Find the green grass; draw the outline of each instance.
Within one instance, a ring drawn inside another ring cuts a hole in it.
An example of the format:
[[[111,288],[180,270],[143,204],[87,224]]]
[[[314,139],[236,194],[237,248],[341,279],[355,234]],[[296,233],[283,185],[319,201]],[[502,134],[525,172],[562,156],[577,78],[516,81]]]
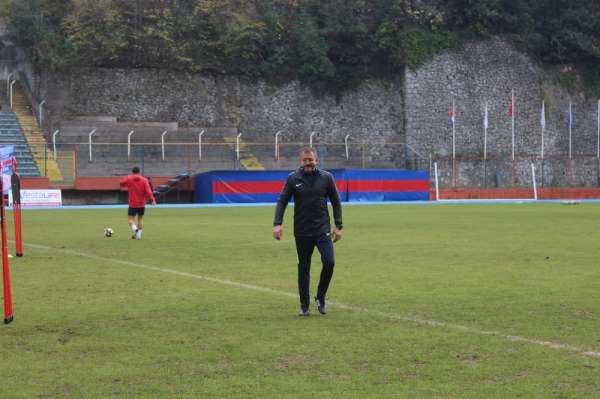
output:
[[[600,281],[598,231],[600,204],[524,204],[520,205],[352,206],[344,207],[345,238],[336,245],[336,269],[328,297],[331,302],[354,307],[331,306],[326,317],[314,311],[310,318],[297,317],[296,259],[292,235],[292,208],[287,212],[282,243],[271,239],[273,208],[149,209],[142,241],[134,241],[129,237],[124,209],[24,211],[24,258],[11,258],[15,322],[0,326],[0,398],[317,398],[600,398],[600,357],[584,356],[579,351],[508,340],[508,335],[553,342],[600,353]],[[320,268],[318,256],[313,257],[313,291]],[[431,325],[402,320],[398,317],[416,318],[445,324]],[[102,229],[108,225],[116,230],[113,238],[102,238]],[[220,280],[214,281],[170,273],[166,269]],[[228,284],[225,280],[274,290],[266,291]],[[486,335],[480,331],[492,331],[502,336]]]

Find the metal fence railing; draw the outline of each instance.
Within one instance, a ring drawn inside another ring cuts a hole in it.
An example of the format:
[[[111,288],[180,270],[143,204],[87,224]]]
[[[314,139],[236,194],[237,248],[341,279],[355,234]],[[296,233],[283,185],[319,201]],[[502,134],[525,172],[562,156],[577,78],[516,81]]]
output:
[[[251,161],[259,168],[269,170],[279,169],[292,170],[298,166],[298,152],[307,143],[280,143],[276,146],[272,143],[203,142],[205,143],[165,142],[137,143],[127,142],[93,142],[95,136],[91,135],[91,140],[86,143],[72,143],[53,141],[48,145],[35,151],[39,158],[50,158],[58,162],[62,159],[72,159],[72,171],[66,174],[74,176],[101,176],[120,175],[134,164],[138,165],[143,169],[145,174],[160,175],[170,175],[184,170],[195,172],[213,170],[244,170]],[[314,143],[322,167],[326,169],[347,168],[396,168],[423,169],[429,167],[429,161],[408,150],[406,144],[396,143],[343,143]],[[61,170],[67,167],[67,163],[62,161]],[[46,160],[40,164],[47,164]]]
[[[441,188],[464,188],[468,187],[489,188],[514,187],[531,187],[533,183],[532,164],[535,171],[535,181],[538,187],[595,187],[600,186],[600,160],[594,155],[571,156],[548,156],[543,158],[534,156],[519,156],[502,158],[502,157],[475,158],[457,157],[453,159],[449,157],[431,157],[430,175],[433,176],[433,164],[437,164],[438,174],[438,180]]]
[[[167,176],[186,171],[195,173],[212,170],[242,170],[250,167],[268,170],[292,170],[298,167],[298,151],[309,143],[278,142],[276,147],[274,143],[234,142],[158,142],[145,143],[133,142],[94,142],[92,137],[91,143],[72,143],[52,141],[47,145],[39,147],[30,146],[41,175],[47,176],[50,161],[58,166],[65,180],[74,180],[76,176],[117,176],[127,172],[133,164],[140,166],[146,175]],[[428,170],[433,180],[434,164],[437,164],[439,188],[465,188],[470,187],[489,188],[512,187],[530,187],[532,183],[531,164],[535,166],[537,186],[542,187],[589,187],[600,186],[600,161],[596,155],[558,156],[547,156],[543,158],[526,155],[487,157],[448,157],[433,155],[424,156],[403,143],[348,142],[316,143],[312,144],[318,153],[322,169],[358,168],[370,169],[381,168],[395,168],[415,170]]]

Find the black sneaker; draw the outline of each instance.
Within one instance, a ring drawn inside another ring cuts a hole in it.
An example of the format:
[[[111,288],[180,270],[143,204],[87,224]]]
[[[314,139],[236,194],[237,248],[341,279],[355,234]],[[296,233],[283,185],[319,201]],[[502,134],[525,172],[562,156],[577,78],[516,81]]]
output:
[[[317,306],[317,308],[320,314],[325,315],[326,313],[326,307],[325,300],[324,298],[320,299],[317,297],[315,297],[315,301]]]
[[[310,316],[310,312],[308,306],[301,305],[300,311],[299,312],[299,316],[304,317]]]

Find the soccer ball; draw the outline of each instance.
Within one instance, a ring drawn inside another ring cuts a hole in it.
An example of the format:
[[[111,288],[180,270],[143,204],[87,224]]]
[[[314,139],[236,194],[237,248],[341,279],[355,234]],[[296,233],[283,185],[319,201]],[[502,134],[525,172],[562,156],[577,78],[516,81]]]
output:
[[[112,236],[114,232],[112,228],[108,227],[107,226],[104,230],[104,236],[107,237],[112,237]]]

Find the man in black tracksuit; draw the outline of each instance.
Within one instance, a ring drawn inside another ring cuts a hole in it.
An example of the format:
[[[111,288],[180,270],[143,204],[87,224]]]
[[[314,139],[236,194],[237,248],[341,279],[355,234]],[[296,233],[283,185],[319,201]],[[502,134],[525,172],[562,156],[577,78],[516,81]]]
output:
[[[332,242],[338,241],[342,236],[342,213],[339,195],[332,174],[317,168],[318,160],[314,149],[306,147],[300,151],[300,168],[289,175],[277,203],[275,214],[273,234],[275,239],[280,240],[282,232],[281,227],[286,206],[293,195],[294,201],[294,233],[298,258],[298,283],[301,308],[300,316],[308,316],[310,299],[309,291],[311,259],[315,246],[319,249],[323,266],[315,300],[320,314],[326,314],[325,298],[333,273],[334,263],[334,252]],[[331,231],[327,202],[328,197],[331,202],[333,209],[335,225],[335,229]]]

